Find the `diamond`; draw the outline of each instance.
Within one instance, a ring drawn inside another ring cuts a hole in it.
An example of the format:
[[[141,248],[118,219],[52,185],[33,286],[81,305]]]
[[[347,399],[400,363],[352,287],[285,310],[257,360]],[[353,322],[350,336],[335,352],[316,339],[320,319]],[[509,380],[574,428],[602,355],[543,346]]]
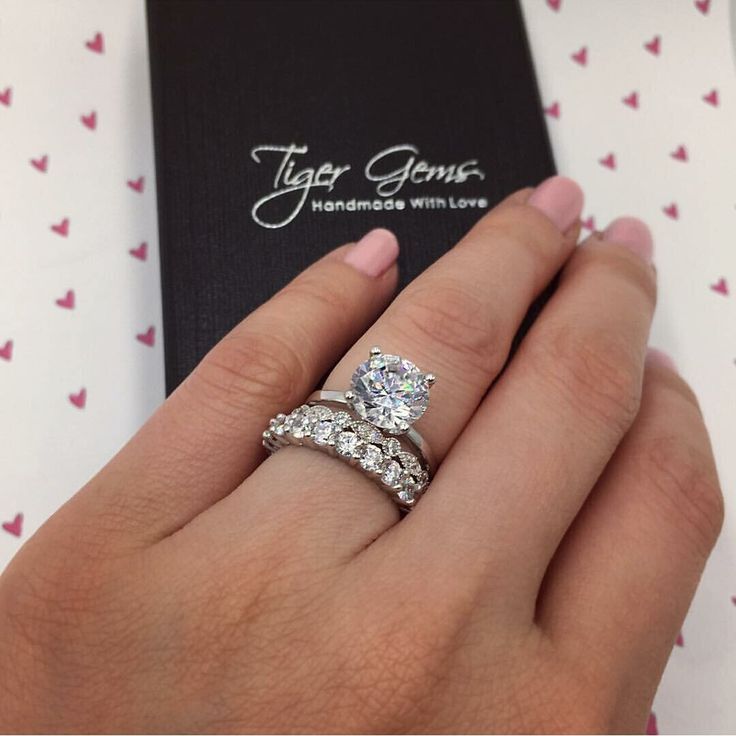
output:
[[[358,451],[362,443],[359,437],[354,432],[348,431],[342,431],[337,436],[335,443],[336,451],[341,455],[348,457],[356,457]]]
[[[384,459],[381,449],[375,445],[369,444],[364,448],[360,463],[363,468],[369,471],[377,471],[379,470]]]
[[[313,440],[316,444],[323,445],[331,444],[331,440],[333,439],[334,429],[332,421],[328,419],[324,419],[317,422],[312,431],[311,435]]]
[[[415,364],[398,356],[380,354],[372,357],[357,367],[351,381],[353,395],[352,406],[358,415],[372,424],[388,431],[398,433],[405,432],[413,422],[417,421],[426,411],[429,400],[429,383],[426,377]]]
[[[398,454],[398,459],[404,469],[408,470],[413,476],[417,477],[423,472],[420,464],[416,457],[412,454],[407,452],[402,452]]]
[[[398,455],[402,450],[401,443],[395,438],[389,438],[384,441],[383,447],[385,454],[390,457],[394,457]]]
[[[328,407],[320,405],[310,406],[308,410],[310,416],[315,422],[321,420],[331,417],[332,411]]]
[[[287,430],[294,438],[302,438],[309,430],[309,418],[305,410],[305,407],[300,407],[291,413],[287,419]]]
[[[382,475],[382,481],[387,485],[392,487],[397,485],[401,476],[402,471],[399,463],[394,460],[388,462]]]
[[[339,411],[334,414],[332,420],[335,427],[339,429],[343,429],[348,426],[353,422],[353,418],[345,411]]]
[[[354,429],[364,441],[379,444],[383,441],[383,436],[379,430],[372,425],[365,422],[356,422],[354,425]]]
[[[414,504],[415,500],[415,496],[413,490],[408,489],[404,489],[397,493],[397,497],[405,504],[410,505]]]

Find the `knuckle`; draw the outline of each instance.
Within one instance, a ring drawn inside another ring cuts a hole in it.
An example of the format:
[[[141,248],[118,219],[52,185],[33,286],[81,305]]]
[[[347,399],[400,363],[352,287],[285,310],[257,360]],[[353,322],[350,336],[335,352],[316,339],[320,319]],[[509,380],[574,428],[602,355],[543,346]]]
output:
[[[547,273],[549,262],[557,257],[564,246],[565,238],[537,209],[521,204],[506,206],[497,212],[492,212],[486,219],[479,222],[477,228],[477,234],[485,241],[491,242],[496,246],[512,252],[526,255],[540,278]]]
[[[354,293],[354,285],[351,286],[347,280],[335,277],[327,278],[325,273],[308,270],[298,278],[283,289],[277,297],[287,301],[292,305],[289,310],[298,309],[300,314],[307,314],[317,318],[322,315],[337,318],[348,313],[352,309]]]
[[[483,299],[468,292],[466,285],[444,281],[432,282],[414,288],[399,309],[392,312],[391,328],[409,335],[414,342],[435,347],[441,355],[444,351],[451,360],[461,360],[471,376],[484,376],[495,375],[501,368],[505,360],[508,337],[504,337],[501,327],[492,315]]]
[[[237,330],[222,340],[198,366],[185,384],[207,404],[216,408],[219,414],[230,414],[239,415],[242,409],[266,403],[275,407],[290,406],[299,397],[302,377],[309,375],[298,352],[291,346],[291,341],[283,338],[274,333],[268,335],[251,330]]]
[[[562,273],[562,278],[567,279],[574,275],[590,280],[600,280],[602,276],[607,279],[613,278],[619,282],[623,282],[640,294],[653,310],[657,300],[657,280],[655,270],[642,259],[623,246],[605,242],[594,242],[578,250]],[[583,273],[587,271],[596,271],[595,275]]]
[[[589,335],[583,334],[574,328],[563,326],[550,329],[546,335],[528,344],[527,357],[533,370],[584,418],[594,425],[596,429],[611,429],[620,436],[631,426],[638,412],[641,399],[642,372],[632,344],[616,335],[602,331]]]
[[[687,440],[681,437],[663,437],[649,442],[641,451],[640,468],[647,485],[653,492],[647,496],[656,507],[657,513],[666,515],[678,533],[690,539],[699,553],[707,557],[720,532],[724,516],[724,502],[714,463],[710,454],[696,448]]]

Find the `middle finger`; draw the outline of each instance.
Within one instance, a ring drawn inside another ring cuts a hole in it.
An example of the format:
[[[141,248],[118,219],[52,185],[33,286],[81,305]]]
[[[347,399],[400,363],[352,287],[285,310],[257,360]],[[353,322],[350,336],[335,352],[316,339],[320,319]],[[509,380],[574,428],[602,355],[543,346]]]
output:
[[[415,425],[428,443],[436,460],[440,462],[475,410],[484,394],[507,360],[512,341],[532,301],[541,293],[569,256],[576,242],[583,195],[577,184],[563,177],[552,177],[533,191],[518,191],[482,218],[460,242],[402,291],[390,307],[341,360],[326,381],[325,389],[345,390],[356,366],[367,358],[371,346],[380,346],[384,353],[402,355],[438,378],[431,391],[430,410]]]

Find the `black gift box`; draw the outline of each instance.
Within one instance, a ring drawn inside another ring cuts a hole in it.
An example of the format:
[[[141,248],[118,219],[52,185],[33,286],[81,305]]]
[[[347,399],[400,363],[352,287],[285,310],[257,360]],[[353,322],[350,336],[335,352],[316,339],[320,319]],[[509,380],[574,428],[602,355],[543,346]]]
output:
[[[240,2],[233,0],[149,0],[148,9],[156,154],[167,390],[173,390],[218,338],[321,254],[380,225],[395,231],[401,244],[400,268],[404,283],[412,279],[447,249],[492,205],[515,189],[536,183],[554,171],[519,5],[509,0],[424,2],[420,1]]]

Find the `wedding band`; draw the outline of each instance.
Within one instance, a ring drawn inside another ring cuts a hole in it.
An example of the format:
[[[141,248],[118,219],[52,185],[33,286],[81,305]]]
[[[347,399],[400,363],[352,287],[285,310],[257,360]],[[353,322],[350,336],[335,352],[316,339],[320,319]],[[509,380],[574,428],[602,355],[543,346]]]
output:
[[[421,372],[414,363],[396,355],[385,355],[375,346],[370,352],[370,358],[355,369],[348,392],[319,390],[309,397],[309,403],[295,409],[289,415],[281,414],[272,419],[263,435],[263,445],[272,453],[288,445],[304,446],[325,452],[355,467],[373,480],[401,507],[408,510],[414,507],[426,490],[432,474],[431,455],[427,443],[411,425],[425,413],[429,402],[429,388],[435,381],[433,374]]]
[[[424,458],[427,466],[432,470],[436,467],[433,455],[427,442],[417,430],[411,427],[406,431],[405,436],[408,440]],[[346,397],[345,392],[326,390],[319,390],[312,393],[307,399],[307,403],[311,405],[324,402],[350,406],[350,402]]]

